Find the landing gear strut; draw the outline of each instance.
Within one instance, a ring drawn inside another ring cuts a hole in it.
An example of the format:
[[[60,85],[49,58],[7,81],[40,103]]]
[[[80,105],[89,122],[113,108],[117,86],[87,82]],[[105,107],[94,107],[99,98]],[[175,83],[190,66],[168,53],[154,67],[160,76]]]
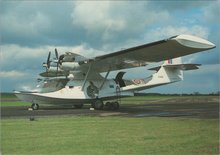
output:
[[[31,106],[32,109],[34,110],[38,110],[39,109],[39,105],[35,103],[34,102]]]

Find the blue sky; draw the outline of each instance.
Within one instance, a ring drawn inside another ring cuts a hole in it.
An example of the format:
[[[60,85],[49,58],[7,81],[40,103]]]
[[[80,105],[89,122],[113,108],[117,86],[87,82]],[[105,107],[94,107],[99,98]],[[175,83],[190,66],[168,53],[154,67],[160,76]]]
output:
[[[220,69],[219,62],[220,30],[219,32],[220,24],[219,18],[220,12],[220,1],[118,1],[16,1],[0,1],[0,12],[1,52],[0,56],[1,60],[0,76],[1,80],[1,92],[10,92],[15,89],[19,89],[34,83],[38,77],[38,73],[43,72],[42,62],[46,61],[47,55],[49,51],[53,51],[56,46],[60,54],[69,51],[81,54],[88,57],[115,52],[122,48],[126,48],[167,38],[179,34],[189,34],[198,36],[213,42],[218,47],[209,51],[184,57],[184,62],[195,63],[201,63],[202,67],[198,70],[185,72],[184,81],[169,85],[147,90],[147,92],[176,93],[189,93],[196,92],[207,93],[219,91],[219,73]],[[153,72],[148,72],[147,68],[139,68],[141,69],[130,70],[129,72],[138,76],[142,73],[141,77],[147,75]]]

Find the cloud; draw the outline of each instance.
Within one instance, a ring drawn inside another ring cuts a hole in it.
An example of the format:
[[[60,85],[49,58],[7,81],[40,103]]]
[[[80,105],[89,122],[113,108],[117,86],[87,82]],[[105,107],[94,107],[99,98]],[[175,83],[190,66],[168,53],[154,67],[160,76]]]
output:
[[[0,71],[0,77],[3,78],[15,78],[22,77],[26,75],[27,74],[22,72],[11,70],[13,71]]]
[[[44,14],[42,12],[32,11],[29,9],[27,7],[24,3],[20,3],[18,2],[16,6],[13,7],[14,11],[6,11],[1,14],[1,23],[2,37],[3,43],[6,41],[10,40],[12,42],[19,42],[19,39],[26,42],[28,41],[30,42],[35,40],[36,42],[36,38],[43,38],[42,34],[49,30],[51,26],[49,18]],[[31,5],[30,8],[34,8]],[[8,5],[8,7],[12,7],[10,6]]]
[[[33,71],[37,72],[42,71],[44,71],[44,68],[42,67],[42,63],[46,61],[47,61],[47,57],[50,50],[51,52],[51,59],[55,58],[54,49],[57,48],[59,55],[63,54],[66,52],[70,52],[77,53],[84,56],[89,58],[98,55],[104,54],[104,52],[92,48],[85,44],[83,44],[76,46],[42,46],[34,48],[29,47],[25,47],[14,44],[10,44],[8,45],[2,45],[1,48],[0,59],[1,57],[1,68],[5,70],[11,70],[26,71],[28,72]]]
[[[38,68],[38,64],[39,66],[44,60],[45,62],[47,54],[49,49],[41,47],[37,48],[24,47],[14,44],[10,44],[8,45],[2,45],[1,48],[1,68],[9,70],[14,70],[12,69],[21,70],[30,70]],[[45,61],[44,59],[45,56]]]
[[[140,33],[144,31],[145,28],[155,22],[161,23],[165,20],[169,19],[169,14],[165,11],[155,11],[148,7],[148,2],[139,2],[139,3],[127,1],[106,1],[102,2],[98,1],[83,1],[75,2],[73,11],[71,15],[73,24],[76,26],[84,28],[86,32],[90,35],[99,35],[102,41],[117,40],[122,34],[122,37],[127,36],[131,37]],[[156,17],[160,16],[160,18]]]
[[[42,63],[46,61],[49,50],[53,52],[52,59],[54,56],[54,48],[56,47],[60,54],[69,51],[81,54],[87,57],[92,57],[117,51],[123,48],[127,48],[167,38],[179,34],[192,34],[207,39],[216,44],[217,47],[209,52],[200,53],[183,58],[188,62],[207,64],[219,64],[220,30],[219,32],[220,23],[218,19],[219,11],[219,1],[212,1],[208,3],[205,1],[189,1],[183,2],[175,1],[105,1],[103,2],[97,1],[7,1],[1,1],[0,10],[1,30],[1,71],[8,72],[14,71],[27,74],[17,79],[11,79],[3,78],[2,84],[5,90],[11,90],[18,82],[23,84],[31,79],[35,80],[39,72],[43,72]],[[217,74],[214,70],[207,75],[204,69],[203,79],[209,79]],[[185,81],[193,85],[196,81],[193,76],[186,74],[188,79],[193,79],[193,82]],[[200,78],[196,73],[195,78]],[[215,83],[220,81],[214,79]]]
[[[188,11],[192,9],[192,8],[195,9],[195,7],[200,8],[206,6],[207,6],[207,2],[210,3],[207,1],[187,1],[189,0],[185,1],[174,1],[160,0],[162,1],[157,2],[159,1],[151,1],[150,5],[151,5],[152,8],[160,10],[160,9],[167,10],[171,12],[182,11]]]
[[[90,31],[96,31],[93,33],[95,33],[101,29],[110,29],[115,31],[119,31],[125,27],[125,22],[119,18],[113,19],[113,17],[111,15],[112,5],[110,4],[115,4],[110,2],[111,1],[100,2],[94,1],[96,2],[83,1],[85,2],[76,2],[75,5],[72,15],[73,19],[73,24],[83,26],[86,30]],[[92,19],[91,17],[92,15]]]
[[[210,5],[206,5],[208,6],[204,7],[204,10],[203,8],[204,12],[203,14],[205,15],[203,15],[205,20],[209,22],[214,22],[219,23],[220,19],[219,21],[216,17],[216,15],[219,15],[220,13],[220,1],[215,1],[215,3],[210,3]]]
[[[22,46],[26,46],[33,47],[45,45],[68,45],[72,44],[77,43],[78,40],[74,40],[74,37],[77,36],[80,31],[72,26],[71,21],[70,14],[72,10],[72,2],[68,1],[43,1],[45,2],[39,1],[2,1],[0,6],[1,20],[1,28],[0,26],[2,40],[2,44],[17,44]]]
[[[202,38],[207,39],[209,34],[208,28],[199,25],[187,26],[172,26],[168,25],[168,26],[159,27],[155,29],[153,29],[145,34],[145,38],[146,40],[150,38],[151,39],[156,40],[164,38],[166,38],[177,35],[184,34],[195,35]]]

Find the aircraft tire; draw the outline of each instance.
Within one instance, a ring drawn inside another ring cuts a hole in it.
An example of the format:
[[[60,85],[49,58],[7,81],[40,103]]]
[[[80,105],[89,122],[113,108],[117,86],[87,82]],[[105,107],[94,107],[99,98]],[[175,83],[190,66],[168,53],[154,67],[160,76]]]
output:
[[[83,104],[78,104],[80,105],[75,105],[73,106],[77,109],[81,109],[83,106]]]
[[[33,103],[31,106],[32,109],[34,110],[38,110],[39,108],[39,104]]]
[[[108,110],[115,110],[119,109],[119,103],[117,102],[107,102],[105,105]]]
[[[119,103],[117,102],[113,102],[113,110],[118,110],[119,108]]]
[[[111,102],[107,102],[106,101],[105,106],[107,109],[111,109]]]
[[[99,110],[103,109],[104,104],[103,104],[102,100],[97,100],[92,103],[92,107],[97,110]]]

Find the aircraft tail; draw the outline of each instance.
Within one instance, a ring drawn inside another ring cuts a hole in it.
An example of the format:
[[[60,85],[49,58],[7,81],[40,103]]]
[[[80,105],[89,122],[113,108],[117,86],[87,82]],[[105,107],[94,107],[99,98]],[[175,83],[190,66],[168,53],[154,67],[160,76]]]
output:
[[[183,64],[181,58],[179,58],[181,57],[170,60],[166,60],[162,65],[157,67],[151,68],[148,70],[155,70],[156,72],[151,76],[147,78],[139,80],[138,79],[132,80],[133,84],[134,85],[127,86],[123,88],[124,91],[133,90],[142,90],[158,86],[176,82],[183,80],[183,71],[187,70],[191,70],[198,69],[198,66],[200,66],[200,64]]]
[[[182,60],[180,56],[179,58],[171,59],[164,61],[164,63],[160,66],[148,69],[150,70],[154,70],[159,71],[161,68],[162,67],[168,68],[177,69],[185,71],[188,70],[192,70],[199,69],[199,66],[201,66],[201,64],[186,64],[182,63]]]
[[[182,64],[182,59],[180,58],[176,58],[174,59],[166,60],[162,65],[157,68],[157,72],[153,75],[155,77],[151,80],[160,81],[160,83],[170,83],[179,81],[183,80],[183,71],[181,67],[180,67]]]
[[[160,75],[162,78],[162,76],[167,77],[167,80],[171,82],[175,82],[178,81],[183,80],[183,71],[192,70],[198,69],[200,65],[201,64],[186,64],[182,63],[182,59],[183,58],[179,57],[178,58],[166,60],[162,65],[158,67],[152,68],[149,70],[157,70],[157,73],[154,73]]]

